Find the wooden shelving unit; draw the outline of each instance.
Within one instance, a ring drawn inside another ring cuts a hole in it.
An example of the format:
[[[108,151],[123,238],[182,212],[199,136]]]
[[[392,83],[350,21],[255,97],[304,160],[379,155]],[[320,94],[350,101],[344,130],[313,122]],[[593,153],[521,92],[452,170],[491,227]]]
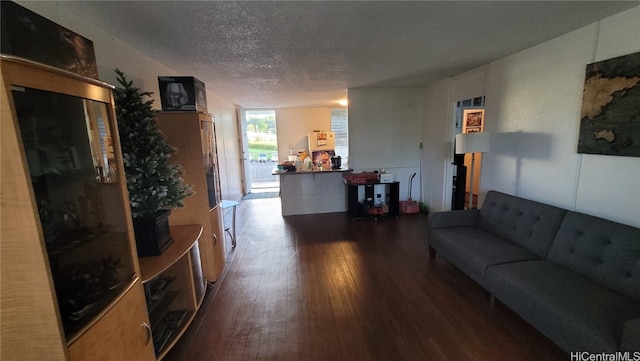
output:
[[[200,224],[171,226],[171,234],[174,239],[173,243],[161,256],[139,258],[142,282],[144,286],[156,357],[159,361],[165,356],[186,330],[191,323],[202,303],[205,294],[206,284],[200,264],[199,242],[203,228]]]
[[[169,220],[170,225],[201,224],[203,231],[199,245],[202,259],[202,267],[205,278],[209,282],[215,282],[221,275],[226,265],[226,253],[224,241],[224,229],[222,221],[220,180],[216,141],[215,120],[212,115],[201,112],[173,111],[157,112],[156,119],[161,130],[165,135],[169,143],[179,150],[173,154],[170,161],[183,167],[184,173],[183,178],[185,183],[193,186],[195,194],[184,200],[184,207],[173,210]]]

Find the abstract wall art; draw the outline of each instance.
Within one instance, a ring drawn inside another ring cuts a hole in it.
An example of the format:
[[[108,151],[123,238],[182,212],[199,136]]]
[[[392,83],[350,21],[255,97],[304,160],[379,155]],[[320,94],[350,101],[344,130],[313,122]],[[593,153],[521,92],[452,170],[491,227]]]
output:
[[[579,153],[640,157],[640,52],[587,65],[581,114],[578,148]]]

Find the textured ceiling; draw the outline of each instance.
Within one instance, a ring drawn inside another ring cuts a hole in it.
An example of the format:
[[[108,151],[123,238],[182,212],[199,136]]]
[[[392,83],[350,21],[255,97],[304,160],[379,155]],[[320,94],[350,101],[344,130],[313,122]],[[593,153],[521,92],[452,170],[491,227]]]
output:
[[[552,2],[496,1],[441,1],[331,1],[224,2],[220,1],[66,1],[64,7],[183,75],[193,75],[205,82],[206,88],[239,105],[248,108],[315,106],[335,105],[337,100],[345,97],[347,88],[368,87],[420,87],[483,65],[558,36],[634,6],[638,6],[640,2],[584,1]]]

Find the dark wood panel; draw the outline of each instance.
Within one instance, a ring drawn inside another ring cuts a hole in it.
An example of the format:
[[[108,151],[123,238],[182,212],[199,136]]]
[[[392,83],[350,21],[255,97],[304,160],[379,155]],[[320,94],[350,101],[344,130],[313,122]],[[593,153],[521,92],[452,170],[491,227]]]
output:
[[[446,261],[429,259],[426,244],[426,215],[411,215],[377,221],[351,221],[346,213],[281,217],[279,199],[244,200],[238,208],[238,243],[225,274],[207,296],[199,313],[187,332],[165,359],[173,361],[184,360],[481,360],[567,360],[568,356],[500,303],[491,308],[484,290]]]

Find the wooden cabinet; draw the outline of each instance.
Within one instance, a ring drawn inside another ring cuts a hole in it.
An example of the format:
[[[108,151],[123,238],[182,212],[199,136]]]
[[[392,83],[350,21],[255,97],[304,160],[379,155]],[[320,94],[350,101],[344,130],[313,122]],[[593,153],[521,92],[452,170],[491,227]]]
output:
[[[140,258],[140,264],[155,351],[158,359],[162,359],[185,331],[192,321],[203,300],[206,289],[206,283],[202,273],[199,248],[199,243],[202,233],[202,227],[198,225],[183,225],[181,226],[171,226],[171,231],[174,242],[161,256]]]
[[[199,112],[159,112],[156,119],[161,130],[165,135],[169,143],[179,150],[171,156],[171,161],[181,165],[184,170],[183,180],[194,187],[195,194],[184,200],[184,207],[173,210],[169,220],[170,225],[202,224],[203,234],[199,244],[202,260],[202,267],[206,279],[211,282],[215,282],[221,275],[226,264],[226,257],[222,218],[220,184],[214,119],[212,115]]]
[[[222,208],[222,202],[219,202],[214,208],[210,209],[208,215],[211,228],[211,237],[213,244],[213,275],[215,275],[216,279],[221,275],[224,270],[226,263],[226,256],[223,219],[224,215]]]
[[[101,359],[118,359],[115,345],[122,345],[121,340],[126,339],[133,345],[127,359],[144,360],[153,359],[152,345],[141,336],[141,323],[148,322],[143,301],[139,271],[113,104],[112,87],[107,84],[39,64],[3,55],[1,67],[1,190],[0,230],[3,236],[0,243],[1,291],[1,338],[2,359],[28,360]]]
[[[87,361],[136,360],[154,360],[153,348],[149,347],[152,343],[151,334],[143,290],[138,280],[131,289],[113,307],[79,338],[69,346],[70,360]],[[122,330],[130,330],[134,332],[122,332]]]

